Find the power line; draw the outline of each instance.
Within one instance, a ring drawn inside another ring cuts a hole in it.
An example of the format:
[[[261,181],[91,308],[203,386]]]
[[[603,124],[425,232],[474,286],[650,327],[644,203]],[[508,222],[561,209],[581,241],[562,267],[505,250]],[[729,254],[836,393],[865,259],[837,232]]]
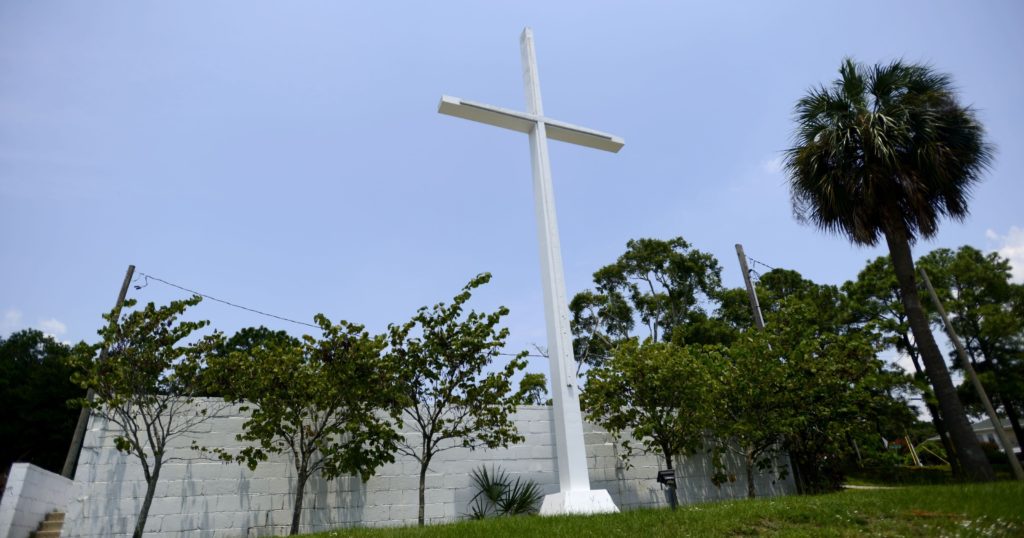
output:
[[[746,257],[750,260],[751,263],[756,265],[760,265],[770,270],[776,270],[776,268],[764,263],[749,256]]]
[[[179,285],[140,271],[138,277],[132,282],[137,282],[141,278],[145,279],[143,283],[133,286],[138,290],[144,288],[149,285],[149,280],[153,280],[178,289],[233,307],[280,320],[317,329],[322,329],[319,326],[308,323],[269,313],[234,303]],[[510,356],[518,356],[519,354],[502,352],[497,355]],[[547,358],[542,355],[527,354],[527,357]]]
[[[322,329],[319,326],[277,315],[240,305],[221,299],[178,285],[148,274],[140,272],[139,274],[147,280],[144,284],[135,286],[136,289],[141,289],[147,286],[150,279],[178,289],[230,306],[258,314],[284,321],[317,329]]]
[[[498,355],[516,357],[520,355],[516,353],[512,353],[501,352],[496,354]],[[544,358],[549,358],[542,355],[534,354],[526,354],[525,357]]]

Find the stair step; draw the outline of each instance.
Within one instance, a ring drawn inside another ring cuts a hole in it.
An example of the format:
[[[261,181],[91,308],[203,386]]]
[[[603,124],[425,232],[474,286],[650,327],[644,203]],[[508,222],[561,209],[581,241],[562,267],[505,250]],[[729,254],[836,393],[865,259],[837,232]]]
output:
[[[54,511],[46,514],[43,521],[39,525],[38,530],[34,531],[30,533],[30,538],[60,538],[61,532],[65,517],[64,512]]]

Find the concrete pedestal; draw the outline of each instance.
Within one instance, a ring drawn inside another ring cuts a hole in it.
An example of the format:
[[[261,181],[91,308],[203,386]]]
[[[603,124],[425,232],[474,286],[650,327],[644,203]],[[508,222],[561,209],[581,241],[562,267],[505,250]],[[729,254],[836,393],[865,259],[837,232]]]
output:
[[[545,496],[540,511],[540,515],[545,516],[555,515],[578,514],[618,513],[618,509],[606,490],[578,490],[555,493]]]

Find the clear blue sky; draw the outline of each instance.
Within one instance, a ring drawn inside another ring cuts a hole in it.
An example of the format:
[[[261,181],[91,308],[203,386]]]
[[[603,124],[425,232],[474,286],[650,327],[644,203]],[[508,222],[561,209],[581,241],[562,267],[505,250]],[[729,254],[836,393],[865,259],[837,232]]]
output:
[[[374,332],[407,319],[418,306],[450,298],[474,273],[491,271],[495,279],[478,295],[477,308],[508,306],[513,351],[545,340],[527,137],[435,113],[442,93],[517,109],[524,106],[517,36],[525,25],[535,31],[545,109],[550,117],[620,135],[627,144],[618,155],[552,142],[551,153],[568,293],[589,287],[593,270],[617,258],[629,238],[680,236],[720,258],[726,285],[741,286],[733,245],[741,241],[750,256],[828,284],[850,279],[882,250],[861,248],[794,222],[777,158],[790,142],[792,104],[811,86],[832,80],[844,55],[871,63],[899,58],[930,63],[954,76],[964,102],[974,104],[998,152],[994,167],[973,195],[972,216],[963,224],[946,222],[936,240],[917,245],[915,252],[967,244],[1017,255],[1018,279],[1024,270],[1024,182],[1024,68],[1024,9],[1019,2],[862,2],[845,6],[822,2],[707,2],[702,5],[662,2],[244,2],[0,2],[0,335],[24,327],[41,327],[67,341],[93,338],[103,312],[112,306],[126,266],[257,309],[307,321],[316,313],[366,324]],[[207,301],[195,313],[227,333],[258,323],[299,333],[304,329]],[[185,295],[156,282],[130,296],[161,303]]]

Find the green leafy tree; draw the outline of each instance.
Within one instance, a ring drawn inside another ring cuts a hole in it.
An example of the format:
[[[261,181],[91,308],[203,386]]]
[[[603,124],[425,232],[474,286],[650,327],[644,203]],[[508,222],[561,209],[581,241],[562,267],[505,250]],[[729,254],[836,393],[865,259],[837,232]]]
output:
[[[631,337],[618,345],[607,362],[590,370],[582,397],[582,403],[589,420],[600,425],[620,441],[626,458],[636,451],[661,454],[669,471],[674,469],[673,463],[676,457],[693,453],[703,445],[704,432],[710,425],[710,410],[714,404],[711,365],[723,359],[713,347],[685,347],[649,339],[642,343]],[[676,490],[671,488],[673,506],[677,505]]]
[[[490,273],[484,273],[472,279],[454,299],[451,304],[439,303],[430,308],[422,307],[407,324],[390,326],[390,357],[399,373],[402,401],[406,407],[401,419],[416,431],[398,444],[398,452],[415,459],[420,464],[418,523],[424,525],[426,475],[433,458],[441,452],[458,447],[473,449],[504,447],[522,440],[511,417],[518,399],[511,389],[513,376],[525,367],[525,351],[508,361],[503,368],[484,373],[501,352],[508,334],[508,328],[498,328],[501,318],[509,313],[505,306],[490,314],[464,310],[473,290],[489,281]]]
[[[628,240],[625,252],[613,263],[599,269],[592,275],[596,290],[586,290],[575,295],[569,306],[573,316],[574,352],[579,365],[596,366],[608,358],[615,344],[629,337],[638,320],[647,329],[647,336],[656,341],[673,341],[677,343],[711,344],[729,340],[734,332],[726,323],[710,314],[721,290],[721,270],[714,256],[694,248],[680,236],[669,240],[647,239]]]
[[[5,473],[13,462],[28,462],[54,472],[60,472],[74,431],[78,412],[67,405],[68,400],[79,398],[83,395],[82,389],[71,381],[72,370],[67,360],[72,348],[37,330],[25,329],[0,339],[0,408],[5,409],[5,418],[0,423],[0,462],[0,473]]]
[[[721,362],[715,376],[714,395],[716,417],[711,426],[717,443],[713,451],[713,461],[718,470],[713,479],[716,483],[735,478],[724,474],[723,455],[730,451],[737,452],[743,459],[747,482],[748,497],[755,498],[754,473],[756,469],[769,467],[775,455],[780,452],[791,417],[788,399],[784,393],[787,387],[783,361],[773,350],[766,333],[759,331],[751,331],[738,338],[728,350],[728,360]]]
[[[954,454],[954,448],[950,440],[926,375],[921,365],[920,355],[914,342],[906,314],[902,304],[900,287],[888,256],[881,256],[870,262],[860,272],[855,281],[848,281],[842,287],[848,298],[853,323],[865,325],[870,323],[878,330],[885,343],[910,358],[916,373],[917,389],[921,391],[935,431],[939,436],[946,454]],[[950,457],[949,461],[954,474],[960,475],[959,461]]]
[[[264,326],[242,328],[230,337],[219,342],[213,353],[218,355],[225,356],[234,352],[249,353],[258,348],[276,345],[286,346],[299,344],[300,340],[281,330],[272,330]]]
[[[301,341],[282,330],[275,331],[263,326],[242,328],[230,337],[217,339],[215,347],[210,351],[210,356],[226,358],[233,353],[239,353],[245,356],[250,356],[256,349],[277,346],[287,347],[300,345]],[[235,382],[233,378],[234,370],[227,365],[226,361],[220,361],[217,368],[207,368],[201,372],[205,389],[205,396],[220,397],[229,396],[226,392]]]
[[[214,378],[230,380],[222,389],[231,401],[246,403],[241,410],[252,410],[237,440],[252,443],[236,454],[217,448],[212,449],[227,461],[236,461],[254,469],[271,454],[285,454],[292,460],[296,474],[293,510],[290,533],[297,534],[302,512],[305,487],[310,477],[318,473],[327,481],[339,476],[358,474],[365,482],[382,464],[393,461],[399,437],[392,422],[400,412],[391,362],[384,360],[385,336],[370,336],[362,326],[342,321],[334,325],[322,314],[314,318],[323,331],[320,339],[305,335],[301,341],[281,335],[255,338],[253,345],[232,346],[222,343],[217,349],[230,351],[209,358]]]
[[[926,371],[965,474],[976,480],[992,480],[993,473],[966,418],[942,355],[934,339],[918,293],[910,245],[919,237],[933,237],[943,216],[961,220],[968,215],[967,196],[991,160],[992,151],[972,110],[958,103],[950,77],[925,66],[895,62],[867,67],[846,59],[840,68],[840,77],[830,85],[813,89],[796,104],[796,145],[786,152],[785,166],[790,182],[794,211],[798,218],[829,232],[841,234],[856,244],[875,245],[881,237],[887,242],[901,292],[901,298]]]
[[[971,246],[963,246],[954,252],[948,249],[938,249],[920,258],[919,264],[927,268],[929,276],[934,275],[936,290],[944,304],[955,330],[963,342],[970,361],[993,401],[1007,415],[1018,439],[1024,438],[1024,431],[1021,426],[1021,410],[1024,405],[1024,320],[1014,312],[1014,303],[1022,286],[1011,282],[1011,269],[1008,261],[997,253],[984,254]],[[959,390],[966,403],[980,405],[977,395],[968,381]],[[954,365],[960,365],[954,349],[950,353]],[[932,320],[938,325],[943,324],[936,314]]]
[[[732,330],[734,339],[741,332],[751,329],[754,323],[748,294],[746,288],[732,288],[722,290],[718,296],[720,302],[714,316]],[[731,343],[731,338],[724,343]]]
[[[844,461],[852,450],[851,441],[867,432],[901,431],[914,420],[905,400],[898,396],[906,391],[908,380],[902,372],[888,366],[876,356],[882,342],[874,328],[836,327],[835,320],[843,319],[846,301],[834,298],[835,286],[818,286],[789,271],[785,279],[791,283],[800,283],[799,290],[790,286],[790,296],[775,301],[766,313],[766,328],[762,331],[747,331],[729,348],[728,357],[718,378],[720,418],[715,422],[715,429],[722,444],[717,451],[736,450],[743,457],[747,474],[748,496],[754,496],[753,474],[755,470],[769,468],[775,457],[783,450],[789,455],[800,492],[813,492],[836,488],[841,481]]]
[[[144,308],[125,313],[118,319],[113,311],[103,316],[108,324],[98,332],[102,340],[96,345],[78,345],[68,360],[76,372],[73,379],[81,388],[92,391],[93,399],[82,398],[78,402],[121,429],[115,440],[116,449],[138,458],[147,486],[133,533],[134,537],[141,538],[163,465],[178,458],[169,456],[168,449],[173,441],[180,438],[191,438],[194,445],[198,426],[216,414],[219,409],[194,405],[194,398],[203,392],[199,372],[203,368],[204,356],[214,347],[216,338],[201,338],[191,343],[182,343],[196,331],[208,325],[208,321],[178,321],[186,309],[199,303],[202,297],[196,296],[159,307],[150,302]],[[128,299],[123,305],[127,310],[137,303]],[[101,361],[99,351],[107,348],[106,358]]]
[[[600,292],[586,290],[576,294],[570,302],[569,309],[572,315],[572,323],[574,356],[577,362],[577,377],[584,366],[591,367],[599,366],[607,360],[615,343],[627,337],[634,326],[633,311],[625,297],[615,290]]]
[[[819,332],[841,333],[847,332],[850,327],[849,311],[845,302],[846,298],[837,286],[829,285],[821,285],[805,278],[797,271],[785,269],[773,269],[760,277],[758,285],[759,300],[764,316],[769,317],[782,311],[787,304],[787,300],[798,300],[816,312],[817,316],[811,326]]]
[[[542,373],[528,373],[523,375],[520,381],[517,396],[522,405],[549,405],[546,376]]]
[[[784,301],[780,313],[767,317],[773,322],[769,330],[773,348],[785,350],[784,365],[791,416],[783,446],[790,456],[802,492],[813,492],[836,489],[841,485],[845,461],[850,459],[853,439],[873,433],[886,438],[900,437],[914,421],[914,415],[904,397],[910,386],[910,378],[900,369],[887,364],[876,356],[884,345],[877,331],[871,326],[832,332],[830,320],[840,316],[824,314],[821,309],[837,308],[792,296]]]

